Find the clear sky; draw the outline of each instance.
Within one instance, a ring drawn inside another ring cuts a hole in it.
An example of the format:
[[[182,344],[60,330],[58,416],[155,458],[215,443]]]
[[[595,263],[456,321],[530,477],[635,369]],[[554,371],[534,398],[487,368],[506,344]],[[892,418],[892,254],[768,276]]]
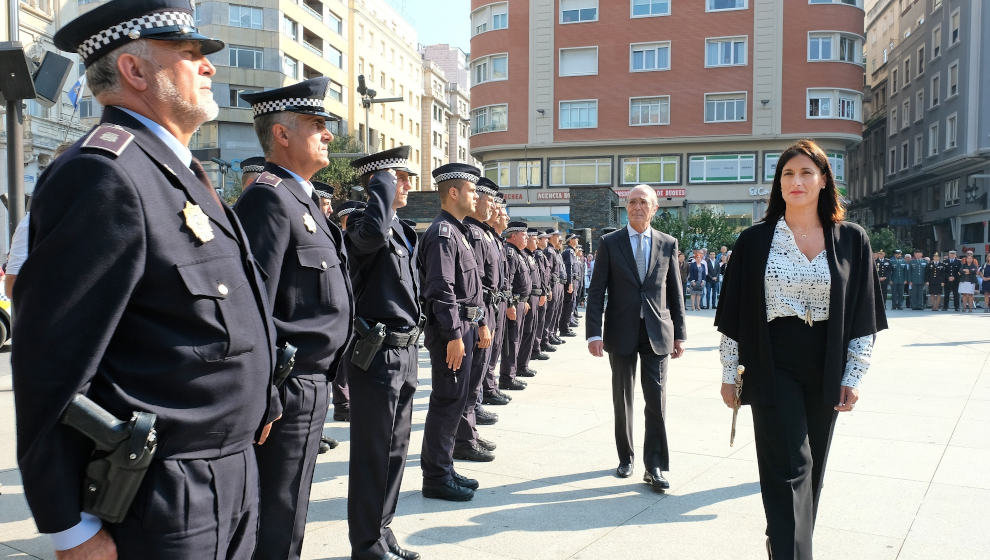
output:
[[[424,45],[446,43],[460,48],[467,54],[470,48],[470,0],[387,0],[387,2],[415,28],[418,34],[419,43]]]

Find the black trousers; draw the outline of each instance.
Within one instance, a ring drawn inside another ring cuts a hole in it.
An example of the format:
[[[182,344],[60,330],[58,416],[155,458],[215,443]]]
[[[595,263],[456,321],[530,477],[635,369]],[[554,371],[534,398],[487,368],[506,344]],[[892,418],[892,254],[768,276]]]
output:
[[[569,324],[573,317],[572,316],[575,308],[576,300],[578,293],[578,287],[576,282],[573,283],[573,292],[568,294],[566,285],[564,286],[563,307],[559,317],[557,326],[560,332],[565,332],[571,329]]]
[[[558,333],[560,315],[563,308],[565,287],[559,283],[554,284],[552,294],[553,298],[549,305],[549,312],[544,331],[544,342],[548,341],[551,336]]]
[[[127,517],[120,524],[105,524],[116,544],[118,556],[121,560],[170,560],[179,559],[250,560],[254,552],[258,527],[258,473],[254,448],[215,459],[155,460],[149,468]]]
[[[523,333],[517,358],[517,370],[525,371],[529,364],[536,339],[536,330],[540,316],[543,312],[545,308],[538,305],[540,296],[529,296],[530,311],[523,318]]]
[[[517,366],[523,335],[525,319],[529,314],[525,314],[525,303],[521,302],[516,305],[516,320],[505,318],[505,338],[503,343],[499,377],[501,382],[507,383],[515,379],[517,370]]]
[[[880,282],[881,290],[882,301],[883,301],[885,306],[886,306],[889,284],[890,286],[890,280],[885,280]]]
[[[494,321],[495,329],[492,334],[493,338],[491,350],[489,356],[485,378],[483,382],[483,393],[486,395],[494,394],[497,390],[497,377],[495,373],[496,367],[501,356],[503,345],[506,339],[506,326],[507,320],[506,316],[507,302],[502,300],[495,309],[495,316]],[[490,321],[489,325],[491,328],[492,324]]]
[[[258,467],[260,479],[260,520],[256,560],[298,559],[301,551],[309,503],[310,493],[320,439],[322,435],[328,407],[328,383],[325,373],[300,373],[291,375],[279,390],[283,406],[283,416],[273,424],[269,437],[265,444],[257,448]]]
[[[473,356],[468,390],[469,391],[466,403],[456,430],[455,439],[455,444],[469,444],[475,441],[478,435],[476,428],[476,409],[481,399],[481,394],[488,368],[489,359],[492,352],[492,346],[485,349],[475,347]],[[490,320],[489,329],[493,331],[496,323],[494,318],[495,308],[488,306],[486,310],[486,316]]]
[[[545,305],[539,308],[539,313],[536,319],[534,326],[535,331],[533,344],[531,350],[531,356],[539,354],[542,350],[542,346],[545,340],[545,336],[544,336],[549,314],[553,303],[549,300]]]
[[[960,307],[960,298],[958,290],[959,282],[957,280],[952,282],[946,281],[944,287],[943,310],[948,310],[949,306],[949,298],[951,294],[953,301],[953,308],[957,311]]]
[[[665,425],[666,394],[665,387],[668,356],[654,354],[643,319],[639,323],[639,342],[637,352],[630,354],[608,353],[612,372],[612,393],[616,447],[620,463],[631,463],[634,457],[633,440],[633,405],[637,358],[640,362],[640,374],[645,403],[645,435],[643,451],[644,463],[647,469],[657,467],[662,471],[669,471],[669,451]]]
[[[339,367],[335,379],[331,382],[332,398],[332,402],[335,412],[346,412],[350,410],[350,395],[347,369],[343,367]]]
[[[460,368],[454,372],[446,366],[446,349],[447,341],[437,333],[427,330],[426,345],[431,358],[432,388],[424,430],[424,436],[421,457],[421,465],[425,482],[442,483],[452,480],[453,468],[453,460],[452,456],[456,430],[467,401],[472,367],[477,338],[477,327],[468,322],[462,322],[462,338],[465,348],[465,353]]]
[[[810,326],[795,317],[777,319],[769,323],[774,362],[773,405],[752,405],[756,447],[762,495],[767,521],[767,531],[775,560],[812,560],[812,539],[825,466],[837,413],[831,404],[824,403],[823,379],[827,321]]]
[[[409,446],[414,393],[417,387],[418,345],[403,347],[382,347],[366,371],[361,370],[349,362],[351,348],[345,353],[343,369],[348,369],[352,399],[355,404],[351,414],[348,500],[347,504],[349,535],[353,559],[379,559],[397,542],[389,526],[394,517]]]
[[[905,296],[905,282],[892,282],[891,285],[892,292],[891,299],[891,309],[902,309],[903,307]]]

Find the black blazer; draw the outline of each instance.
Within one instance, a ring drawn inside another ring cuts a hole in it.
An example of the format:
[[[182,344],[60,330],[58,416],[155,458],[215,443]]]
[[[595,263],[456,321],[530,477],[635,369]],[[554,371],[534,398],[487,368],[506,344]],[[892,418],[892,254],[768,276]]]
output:
[[[825,244],[831,279],[829,314],[823,387],[826,405],[832,406],[838,403],[841,379],[844,373],[849,340],[873,334],[887,327],[883,301],[868,236],[860,226],[848,221],[825,227]],[[715,321],[718,330],[739,344],[739,364],[746,366],[742,398],[743,403],[773,404],[773,365],[766,311],[765,284],[765,271],[776,221],[759,223],[742,232],[733,249],[733,254],[726,269]]]
[[[623,228],[602,237],[587,297],[586,337],[603,336],[605,351],[626,354],[633,354],[638,346],[639,320],[641,309],[654,353],[661,355],[671,354],[674,340],[686,340],[684,302],[677,258],[678,251],[676,239],[655,229],[652,230],[652,246],[645,281],[640,282],[627,228]],[[608,307],[604,306],[606,291],[608,295]],[[602,326],[603,311],[605,316],[604,336]]]

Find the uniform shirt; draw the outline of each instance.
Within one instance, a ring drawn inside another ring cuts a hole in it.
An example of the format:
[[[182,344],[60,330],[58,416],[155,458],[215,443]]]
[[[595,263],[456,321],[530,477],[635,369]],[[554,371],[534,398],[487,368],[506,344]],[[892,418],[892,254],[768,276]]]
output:
[[[533,253],[533,256],[536,261],[541,273],[541,286],[545,296],[550,294],[552,288],[551,263],[544,250],[538,247]]]
[[[444,343],[461,338],[464,334],[462,328],[463,322],[461,308],[465,306],[484,307],[483,301],[480,264],[467,238],[469,231],[466,225],[446,211],[442,210],[421,238],[421,246],[418,258],[422,280],[422,293],[425,304],[424,311],[427,317],[427,344],[435,336],[439,336]],[[478,324],[483,327],[487,323],[484,318]]]
[[[481,262],[482,285],[485,290],[492,291],[498,291],[501,283],[501,274],[498,250],[493,239],[488,234],[485,224],[468,215],[464,221],[470,233],[469,239],[476,256]]]
[[[519,248],[506,241],[504,245],[506,251],[507,271],[507,277],[511,279],[511,290],[514,297],[521,301],[528,299],[532,288],[533,283],[527,257]]]
[[[536,259],[534,252],[528,248],[523,250],[523,256],[530,271],[530,277],[532,284],[530,289],[534,291],[537,290],[544,291],[544,276],[542,268],[540,264]]]
[[[765,282],[766,314],[768,323],[777,318],[795,316],[811,322],[828,320],[831,276],[824,250],[809,261],[798,247],[793,234],[782,217],[775,228],[766,267]],[[873,334],[851,340],[848,345],[846,366],[841,385],[856,388],[869,367],[874,341]],[[723,383],[734,383],[739,360],[737,342],[723,333],[720,346],[720,355],[723,368]]]
[[[561,256],[565,267],[565,284],[575,284],[578,279],[576,265],[577,258],[574,249],[568,245],[564,248]]]

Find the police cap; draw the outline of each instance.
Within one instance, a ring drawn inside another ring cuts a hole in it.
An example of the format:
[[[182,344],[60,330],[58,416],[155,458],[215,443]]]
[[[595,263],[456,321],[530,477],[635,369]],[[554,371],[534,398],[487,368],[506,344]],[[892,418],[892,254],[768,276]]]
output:
[[[499,195],[499,187],[495,182],[485,177],[480,177],[477,182],[476,190],[479,194],[483,194],[497,199]]]
[[[481,176],[481,171],[476,167],[467,164],[459,163],[448,163],[437,168],[432,171],[433,180],[438,184],[445,181],[458,179],[468,181],[477,184]]]
[[[340,204],[336,210],[335,213],[338,219],[355,212],[359,212],[364,211],[367,207],[367,203],[362,201],[348,200]]]
[[[260,156],[250,157],[245,159],[240,162],[240,167],[242,172],[246,172],[259,173],[263,172],[266,161],[264,157]]]
[[[272,113],[285,112],[290,112],[320,116],[329,119],[338,118],[328,113],[325,106],[325,99],[330,80],[328,77],[321,76],[290,85],[265,91],[240,94],[241,98],[252,106],[255,118]]]
[[[411,176],[418,175],[409,169],[409,162],[410,146],[403,145],[356,159],[351,161],[350,165],[357,170],[359,176],[385,169],[393,169],[397,171],[402,171]]]

